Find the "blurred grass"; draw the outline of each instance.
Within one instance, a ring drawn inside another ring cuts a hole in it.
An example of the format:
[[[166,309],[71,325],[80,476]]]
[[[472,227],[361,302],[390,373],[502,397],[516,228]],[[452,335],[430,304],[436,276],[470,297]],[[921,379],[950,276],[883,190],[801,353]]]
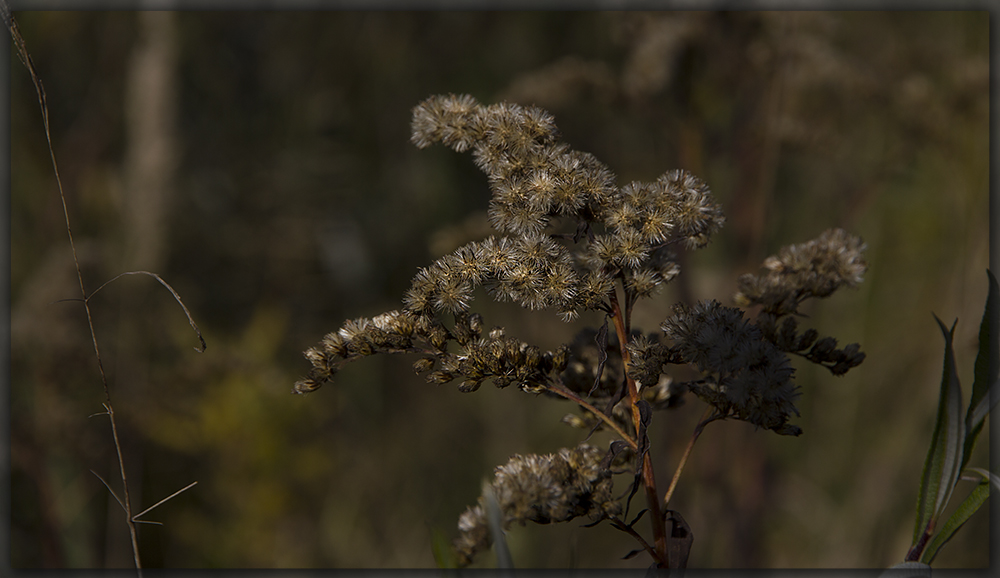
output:
[[[151,567],[432,567],[431,530],[453,535],[459,513],[478,496],[481,480],[513,453],[549,453],[582,437],[557,421],[571,406],[492,387],[470,395],[422,383],[403,358],[363,360],[344,370],[334,384],[304,398],[288,394],[307,366],[300,353],[345,320],[396,308],[415,270],[441,254],[430,247],[434,234],[486,209],[488,186],[467,155],[409,145],[409,109],[431,94],[467,91],[486,103],[508,98],[550,109],[568,144],[602,158],[625,182],[684,167],[703,177],[726,208],[730,222],[709,248],[689,257],[680,280],[637,310],[634,326],[653,331],[676,299],[717,298],[728,303],[736,279],[784,244],[804,242],[829,227],[842,226],[869,242],[870,273],[860,288],[812,305],[807,322],[844,343],[859,341],[869,358],[843,379],[796,361],[803,437],[789,440],[736,423],[712,424],[698,443],[672,503],[696,533],[690,567],[885,567],[901,560],[909,544],[919,476],[933,422],[943,347],[931,311],[947,322],[959,317],[955,346],[961,381],[969,388],[988,267],[988,22],[986,13],[189,13],[175,18],[178,161],[162,216],[167,232],[159,273],[181,294],[209,342],[205,355],[193,353],[196,340],[169,294],[141,279],[121,280],[94,299],[97,333],[111,378],[136,503],[144,507],[197,479],[200,484],[150,515],[165,526],[141,526],[142,559]],[[130,567],[127,537],[116,505],[89,469],[114,480],[117,467],[106,422],[87,416],[100,410],[100,381],[79,305],[52,301],[79,296],[30,78],[11,55],[11,323],[12,562],[14,567]],[[127,62],[143,35],[135,14],[123,12],[25,12],[15,14],[48,94],[54,140],[89,289],[137,263],[129,263],[126,86]],[[618,560],[636,545],[609,527],[517,527],[509,536],[514,560],[521,567],[646,567],[646,559]],[[568,340],[576,330],[549,314],[523,315],[517,307],[478,300],[487,324],[547,348]],[[702,407],[693,399],[674,413],[656,415],[652,428],[658,478],[665,487]],[[935,567],[984,567],[988,562],[987,519],[983,511],[942,552]],[[971,464],[986,463],[988,431]]]

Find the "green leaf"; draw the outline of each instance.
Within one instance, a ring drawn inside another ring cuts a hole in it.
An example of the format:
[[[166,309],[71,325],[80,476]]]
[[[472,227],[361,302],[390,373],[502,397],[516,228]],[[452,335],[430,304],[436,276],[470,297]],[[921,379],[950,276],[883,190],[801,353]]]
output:
[[[991,483],[985,480],[979,484],[974,489],[947,521],[931,541],[921,557],[921,563],[931,564],[940,550],[968,520],[986,501],[989,497]]]
[[[945,339],[945,349],[944,364],[936,424],[921,478],[913,545],[917,544],[924,532],[931,529],[950,498],[960,471],[960,466],[963,460],[964,423],[961,417],[961,389],[955,366],[954,352],[952,346],[956,321],[949,331],[935,315]]]
[[[979,349],[974,368],[974,381],[965,424],[967,432],[965,436],[962,467],[967,463],[986,416],[1000,398],[1000,382],[997,377],[1000,372],[1000,328],[998,328],[998,314],[1000,314],[1000,286],[992,272],[987,270],[989,281],[989,290],[984,313],[979,332]]]

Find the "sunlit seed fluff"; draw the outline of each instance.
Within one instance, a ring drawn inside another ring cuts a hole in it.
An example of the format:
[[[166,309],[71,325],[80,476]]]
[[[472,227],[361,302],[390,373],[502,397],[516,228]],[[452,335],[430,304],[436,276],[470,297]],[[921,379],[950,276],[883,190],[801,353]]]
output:
[[[639,221],[640,215],[640,211],[638,207],[626,202],[622,202],[614,206],[609,208],[605,216],[605,221],[608,226],[616,230],[621,230],[627,228],[633,228]]]
[[[344,341],[349,342],[365,331],[370,323],[370,320],[366,318],[359,318],[352,320],[347,320],[338,332],[340,336]]]
[[[559,317],[563,322],[570,323],[576,321],[579,317],[579,311],[576,309],[563,309],[558,312]]]
[[[544,266],[544,262],[548,261],[551,254],[557,251],[558,244],[546,235],[536,234],[523,236],[514,241],[513,248],[515,252],[516,258],[519,263],[528,263],[538,266]]]
[[[439,95],[430,97],[414,108],[411,125],[411,141],[419,147],[423,148],[435,142],[442,142],[460,152],[464,151],[481,136],[481,131],[477,129],[477,111],[479,106],[473,97],[466,95]]]
[[[530,263],[521,261],[516,263],[503,274],[500,279],[501,284],[506,285],[516,292],[537,291],[541,286],[543,277],[542,272]]]
[[[589,245],[588,250],[584,257],[585,262],[593,269],[600,269],[609,266],[616,261],[618,254],[618,245],[613,235],[596,235],[594,239]]]
[[[472,155],[475,166],[488,176],[492,180],[499,180],[509,175],[510,170],[504,170],[508,163],[507,156],[502,150],[482,144],[474,144]]]
[[[472,294],[473,290],[471,284],[457,277],[440,279],[434,299],[433,304],[436,309],[446,311],[452,313],[457,313],[467,311],[472,300]]]
[[[530,204],[507,205],[506,209],[509,213],[508,218],[508,225],[507,232],[525,236],[531,236],[538,235],[545,228],[548,223],[547,212]]]
[[[649,254],[649,246],[644,241],[639,232],[634,229],[624,229],[618,231],[614,238],[616,249],[614,253],[614,263],[631,268],[637,268]]]
[[[656,271],[645,269],[639,269],[632,272],[627,281],[626,286],[639,297],[646,297],[651,295],[657,288],[662,283],[662,279]]]
[[[573,268],[567,265],[550,267],[547,275],[543,279],[543,288],[550,299],[552,303],[571,304],[576,294],[576,287],[579,281],[576,273]]]
[[[346,344],[344,338],[337,332],[331,332],[324,336],[321,342],[322,347],[328,354],[336,356],[344,356],[346,352]]]
[[[669,239],[674,227],[669,210],[665,208],[649,208],[641,217],[638,229],[644,241],[653,244],[659,244]]]
[[[697,248],[706,245],[710,236],[723,226],[725,219],[721,206],[716,203],[707,186],[700,179],[682,170],[674,170],[666,173],[658,178],[658,182],[666,186],[669,194],[674,199],[673,210],[673,218],[677,234],[685,238],[690,248]]]
[[[669,282],[679,275],[681,270],[679,264],[673,261],[668,261],[659,266],[658,272],[664,283]]]
[[[488,265],[477,253],[475,243],[471,243],[458,249],[451,254],[443,258],[446,263],[447,268],[453,272],[456,276],[474,285],[480,284],[490,273],[490,269]]]
[[[326,357],[323,352],[315,348],[308,348],[303,354],[306,359],[317,369],[325,369],[327,365],[326,362]]]
[[[517,261],[516,254],[510,241],[507,237],[496,238],[491,236],[475,246],[476,258],[483,262],[484,266],[498,276],[511,268]]]
[[[518,292],[517,299],[518,303],[523,307],[533,311],[545,309],[550,306],[552,302],[549,295],[539,288],[528,288]]]
[[[533,138],[542,143],[547,143],[552,141],[557,135],[557,128],[555,124],[554,118],[551,114],[544,110],[534,106],[524,109],[524,127],[526,132]]]
[[[555,214],[555,181],[543,171],[539,171],[528,177],[526,187],[529,193],[528,202],[534,212],[536,212],[547,217],[551,214]]]
[[[586,308],[595,308],[602,304],[614,286],[614,278],[603,270],[594,270],[588,272],[584,275],[578,288],[577,295],[581,305]]]
[[[420,268],[411,283],[411,287],[407,291],[404,296],[403,301],[405,308],[409,311],[420,314],[429,312],[433,306],[433,300],[436,282],[428,268]]]

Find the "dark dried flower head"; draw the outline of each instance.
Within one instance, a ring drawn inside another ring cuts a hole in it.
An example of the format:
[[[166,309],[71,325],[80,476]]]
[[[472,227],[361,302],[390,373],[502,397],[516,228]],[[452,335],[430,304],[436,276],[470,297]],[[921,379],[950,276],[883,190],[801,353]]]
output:
[[[504,465],[496,468],[494,481],[490,485],[500,510],[503,528],[508,529],[515,523],[523,525],[528,521],[544,524],[567,521],[584,515],[597,519],[620,513],[620,505],[613,499],[611,473],[599,465],[605,453],[585,443],[573,449],[563,448],[557,454],[537,455],[515,455]],[[468,565],[477,553],[489,547],[492,541],[487,518],[486,497],[481,495],[477,505],[467,508],[458,521],[459,535],[454,544],[460,568]]]
[[[741,310],[723,306],[714,300],[700,302],[690,309],[679,305],[675,307],[675,313],[664,321],[662,327],[668,338],[674,340],[676,350],[686,362],[695,364],[706,376],[705,381],[691,385],[694,393],[717,408],[719,412],[781,433],[797,435],[801,431],[786,423],[790,415],[799,413],[794,403],[799,394],[791,379],[794,372],[786,355],[762,336],[760,329],[746,321]]]
[[[810,297],[826,297],[842,286],[856,287],[862,280],[868,265],[863,256],[866,246],[859,237],[851,235],[841,229],[830,229],[821,234],[817,239],[801,244],[783,247],[777,256],[768,257],[762,265],[768,271],[762,275],[745,274],[738,279],[739,290],[734,298],[738,304],[745,306],[753,304],[763,305],[764,309],[779,316],[795,312],[802,301]]]

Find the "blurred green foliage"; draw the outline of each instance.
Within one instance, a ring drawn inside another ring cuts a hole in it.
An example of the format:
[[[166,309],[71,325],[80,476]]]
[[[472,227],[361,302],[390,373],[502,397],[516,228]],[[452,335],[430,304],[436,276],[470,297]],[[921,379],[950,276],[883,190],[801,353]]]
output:
[[[712,424],[701,437],[670,506],[682,512],[696,536],[688,567],[885,567],[901,559],[908,548],[919,473],[933,423],[941,349],[931,313],[961,320],[953,343],[962,382],[970,383],[989,249],[988,189],[989,29],[987,12],[851,13],[536,13],[182,12],[163,25],[177,50],[169,92],[176,98],[169,196],[153,215],[164,228],[162,248],[149,262],[129,261],[129,250],[146,233],[130,223],[130,136],[129,63],[151,29],[127,12],[22,12],[15,15],[48,95],[52,133],[88,290],[125,270],[153,268],[178,290],[209,342],[204,355],[172,297],[145,276],[118,280],[93,299],[96,333],[111,384],[134,502],[140,510],[193,481],[200,484],[149,514],[164,526],[140,526],[141,554],[149,567],[433,567],[433,535],[454,535],[458,514],[479,495],[481,480],[516,451],[542,453],[577,444],[580,433],[557,423],[570,406],[492,387],[470,395],[421,382],[405,358],[352,363],[331,386],[309,396],[290,396],[291,384],[309,368],[300,353],[344,320],[396,308],[416,269],[481,231],[489,189],[469,158],[440,148],[418,150],[409,143],[410,108],[433,93],[468,93],[486,103],[507,99],[548,109],[572,148],[594,153],[626,182],[684,167],[707,182],[727,212],[728,224],[708,249],[689,258],[678,281],[634,313],[635,326],[653,331],[675,300],[730,299],[739,273],[754,272],[764,257],[836,225],[865,238],[871,267],[862,287],[810,306],[808,322],[824,333],[859,342],[869,358],[840,380],[806,363],[798,364],[802,438],[778,437],[740,423]],[[11,546],[13,567],[131,567],[123,515],[91,469],[120,488],[107,418],[98,415],[104,397],[80,303],[55,301],[79,295],[33,85],[11,54]],[[619,561],[635,544],[611,527],[515,528],[508,541],[520,567],[645,567],[643,558]],[[473,307],[517,337],[550,349],[571,338],[576,328],[480,296]],[[665,484],[703,407],[694,398],[671,414],[657,415],[650,433],[658,477]],[[936,559],[936,567],[984,567],[989,558],[984,511]],[[980,464],[988,449],[988,432],[975,450]]]

